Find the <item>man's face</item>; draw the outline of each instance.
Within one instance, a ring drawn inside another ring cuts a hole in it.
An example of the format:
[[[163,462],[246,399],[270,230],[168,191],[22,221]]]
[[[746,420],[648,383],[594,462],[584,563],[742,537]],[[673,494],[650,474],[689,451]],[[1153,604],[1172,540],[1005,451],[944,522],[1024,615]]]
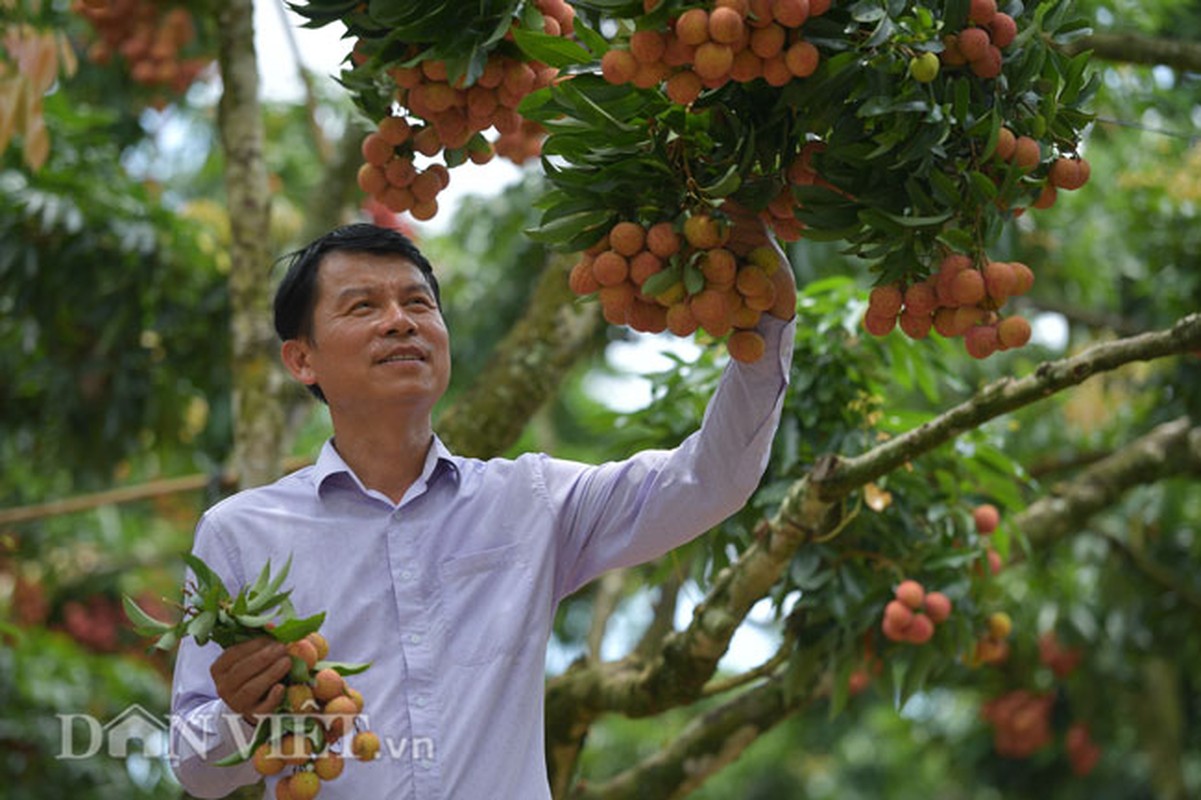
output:
[[[325,256],[319,266],[311,340],[297,339],[284,343],[283,359],[295,377],[304,384],[319,384],[333,413],[378,407],[379,402],[413,404],[429,412],[448,387],[450,372],[449,337],[431,288],[420,269],[398,255],[335,251]]]

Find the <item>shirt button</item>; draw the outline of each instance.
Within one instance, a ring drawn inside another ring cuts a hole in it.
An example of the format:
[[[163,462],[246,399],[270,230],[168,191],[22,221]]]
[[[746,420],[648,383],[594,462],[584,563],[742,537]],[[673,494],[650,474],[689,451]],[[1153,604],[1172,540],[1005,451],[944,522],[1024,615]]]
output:
[[[413,644],[419,644],[422,640],[422,635],[415,633],[410,633],[408,637],[409,642]]]
[[[413,573],[409,570],[405,570],[401,571],[400,576],[401,580],[406,581],[410,580],[413,576]]]
[[[413,701],[415,706],[419,708],[423,708],[426,704],[426,700],[424,696],[416,696]]]

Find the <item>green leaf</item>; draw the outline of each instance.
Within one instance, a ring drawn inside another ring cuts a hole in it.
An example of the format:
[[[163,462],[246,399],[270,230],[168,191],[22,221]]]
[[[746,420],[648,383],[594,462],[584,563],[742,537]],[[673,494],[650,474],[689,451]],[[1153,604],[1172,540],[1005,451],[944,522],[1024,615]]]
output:
[[[664,269],[648,278],[641,287],[642,293],[651,297],[655,297],[681,280],[682,270],[677,264]]]
[[[910,216],[893,214],[888,212],[880,211],[879,213],[901,226],[907,228],[915,228],[928,227],[942,224],[951,218],[954,212],[953,210],[949,210],[941,214],[928,216]]]
[[[899,686],[898,708],[904,706],[908,699],[923,688],[932,669],[939,660],[944,657],[935,647],[926,646],[916,648],[914,656],[904,673],[904,677]]]
[[[153,648],[160,651],[169,652],[177,646],[179,640],[179,636],[175,630],[171,630],[159,637]]]
[[[183,557],[184,562],[192,571],[196,577],[201,594],[205,595],[213,589],[219,589],[216,596],[223,598],[229,598],[229,593],[224,584],[216,573],[199,557],[192,553],[185,553]]]
[[[694,262],[690,260],[683,268],[683,279],[686,291],[689,295],[693,295],[703,291],[705,284],[705,278],[703,272],[698,268]]]
[[[271,634],[277,641],[288,643],[298,640],[319,629],[325,618],[325,611],[306,618],[300,619],[289,619],[272,630]]]
[[[609,48],[609,44],[606,38],[585,24],[577,14],[573,21],[573,30],[576,36],[592,53],[598,60]]]
[[[283,583],[290,571],[292,563],[292,554],[289,554],[289,557],[280,571],[269,583],[265,591],[269,594],[274,594],[278,592]]]
[[[580,83],[577,79],[558,83],[551,91],[574,113],[577,118],[597,128],[599,135],[608,135],[630,133],[641,129],[618,119],[603,108],[579,88]]]
[[[271,726],[261,721],[256,727],[254,736],[244,749],[237,749],[225,757],[214,762],[218,766],[234,766],[243,763],[252,758],[255,751],[270,738]]]
[[[285,599],[290,596],[292,589],[287,591],[274,594],[270,594],[264,593],[247,605],[246,612],[253,614],[258,614],[274,608],[280,604]],[[271,612],[273,617],[275,612]]]
[[[215,611],[209,610],[205,610],[192,619],[189,623],[186,630],[188,635],[192,636],[198,644],[206,644],[210,637],[217,619]]]
[[[344,677],[358,674],[364,672],[371,666],[371,662],[356,663],[350,662],[326,661],[318,661],[314,667],[314,672],[328,668],[334,670]]]
[[[132,624],[136,632],[144,636],[158,635],[174,629],[176,625],[155,619],[138,606],[136,602],[127,595],[123,595],[122,600],[126,616]]]
[[[570,66],[589,63],[593,58],[589,52],[578,44],[564,37],[551,35],[541,32],[515,28],[513,32],[514,41],[523,52],[532,59],[560,69]]]
[[[234,617],[238,624],[248,628],[263,628],[269,623],[273,621],[276,617],[276,613],[255,614],[235,614]]]
[[[270,559],[267,559],[260,571],[254,583],[249,590],[250,594],[262,593],[267,587],[271,578],[271,564]]]
[[[610,210],[592,210],[579,212],[555,219],[536,228],[524,231],[528,236],[536,241],[550,243],[563,242],[580,233],[596,229],[611,224],[617,216]]]
[[[724,198],[737,191],[741,184],[741,177],[736,163],[728,169],[725,174],[709,185],[700,187],[701,192],[708,197],[717,198]]]
[[[969,179],[971,188],[973,194],[982,205],[995,200],[998,194],[998,188],[991,178],[978,171],[973,170],[969,174]]]

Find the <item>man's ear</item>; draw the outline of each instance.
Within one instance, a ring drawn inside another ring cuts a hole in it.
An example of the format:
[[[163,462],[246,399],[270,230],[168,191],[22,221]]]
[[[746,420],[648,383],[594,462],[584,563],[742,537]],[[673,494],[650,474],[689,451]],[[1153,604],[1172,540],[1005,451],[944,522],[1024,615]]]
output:
[[[281,346],[281,359],[284,365],[297,381],[306,385],[312,385],[316,383],[317,379],[311,365],[309,356],[310,348],[309,344],[300,339],[290,339],[283,342]]]

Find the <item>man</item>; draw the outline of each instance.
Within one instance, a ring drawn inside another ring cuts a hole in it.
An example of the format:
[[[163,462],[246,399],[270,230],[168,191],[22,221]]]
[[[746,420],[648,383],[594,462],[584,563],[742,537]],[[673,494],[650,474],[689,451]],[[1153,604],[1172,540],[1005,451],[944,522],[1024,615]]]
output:
[[[328,612],[322,630],[336,660],[372,662],[371,668],[351,681],[365,696],[368,725],[384,742],[379,760],[352,764],[321,795],[354,798],[549,798],[543,746],[544,653],[558,602],[608,569],[649,561],[704,532],[742,507],[762,476],[780,414],[795,323],[765,316],[759,327],[768,342],[767,355],[753,365],[730,362],[699,429],[675,450],[641,452],[624,461],[591,466],[534,454],[484,461],[452,455],[433,433],[432,414],[450,379],[449,345],[436,281],[428,261],[401,234],[369,225],[351,225],[329,233],[295,255],[276,295],[275,316],[285,367],[328,404],[334,432],[314,464],[267,486],[241,492],[209,509],[198,524],[194,549],[236,593],[269,559],[278,566],[291,554],[291,598],[299,615]],[[180,645],[173,693],[175,770],[187,791],[212,798],[259,779],[250,764],[224,768],[213,764],[252,734],[254,719],[278,708],[290,662],[281,644],[265,638],[229,647]],[[740,250],[768,241],[762,227],[747,215],[736,228]]]

